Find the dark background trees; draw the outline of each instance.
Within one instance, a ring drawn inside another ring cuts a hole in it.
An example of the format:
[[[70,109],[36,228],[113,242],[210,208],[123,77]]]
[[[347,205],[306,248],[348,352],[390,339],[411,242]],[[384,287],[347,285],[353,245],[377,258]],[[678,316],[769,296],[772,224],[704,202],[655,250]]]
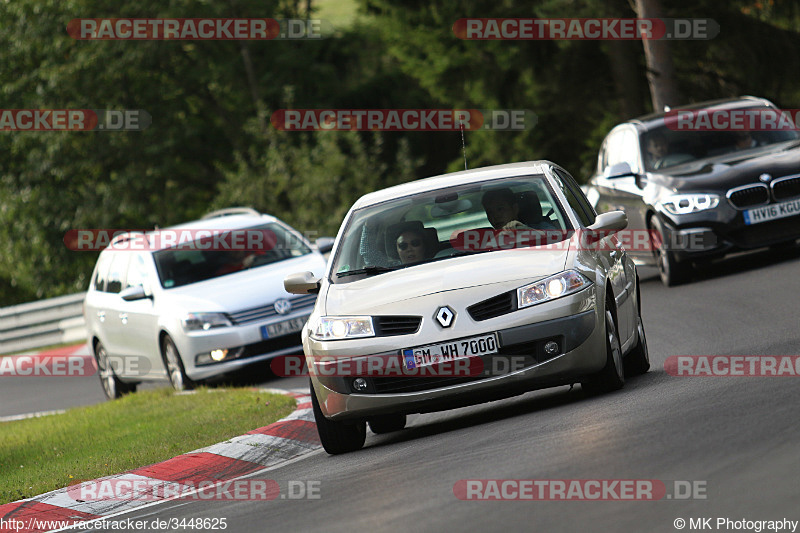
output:
[[[793,0],[537,0],[526,2],[486,0],[351,0],[358,17],[340,23],[333,38],[317,41],[138,41],[75,41],[66,34],[66,22],[77,17],[320,17],[341,9],[342,1],[246,0],[208,1],[14,0],[0,3],[0,109],[43,108],[145,109],[153,116],[153,126],[142,132],[0,132],[0,306],[84,289],[97,254],[68,251],[62,240],[67,230],[78,228],[148,228],[186,221],[218,206],[249,205],[274,214],[301,229],[319,234],[334,232],[353,200],[372,189],[463,167],[460,135],[452,133],[280,132],[267,125],[270,111],[282,108],[430,108],[531,109],[539,116],[535,128],[522,132],[471,132],[466,137],[470,167],[546,157],[560,163],[581,179],[588,177],[602,135],[616,122],[652,110],[654,99],[647,73],[659,89],[670,84],[681,103],[753,93],[792,109],[800,104],[800,6]],[[718,21],[722,32],[714,40],[670,42],[666,52],[674,72],[652,76],[660,66],[648,61],[641,41],[464,41],[453,35],[453,22],[466,17],[631,17],[658,4],[666,17],[707,17]]]

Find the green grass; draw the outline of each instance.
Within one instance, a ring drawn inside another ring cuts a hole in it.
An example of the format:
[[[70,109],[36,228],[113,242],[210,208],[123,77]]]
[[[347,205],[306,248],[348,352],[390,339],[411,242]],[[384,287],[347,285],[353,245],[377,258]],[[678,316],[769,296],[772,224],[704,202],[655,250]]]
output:
[[[160,462],[180,454],[217,443],[271,423],[291,413],[295,407],[295,400],[288,396],[242,389],[199,389],[196,394],[177,395],[169,388],[137,392],[117,400],[88,407],[70,409],[64,414],[4,423],[0,423],[0,504],[30,497],[66,486],[79,480],[89,480]]]

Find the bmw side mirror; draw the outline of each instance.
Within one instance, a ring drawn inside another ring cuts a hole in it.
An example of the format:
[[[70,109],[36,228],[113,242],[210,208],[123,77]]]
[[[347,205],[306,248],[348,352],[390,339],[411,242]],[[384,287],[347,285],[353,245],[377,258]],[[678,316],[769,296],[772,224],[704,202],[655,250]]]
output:
[[[610,166],[606,168],[604,172],[604,176],[608,179],[614,179],[626,177],[636,176],[630,166],[627,162],[621,162]]]
[[[333,249],[335,238],[329,237],[321,237],[316,240],[315,244],[318,251],[324,254],[329,252]]]
[[[619,231],[626,228],[628,224],[627,215],[622,211],[613,211],[601,214],[596,217],[595,223],[588,227],[589,230],[600,232],[606,232],[611,233]]]
[[[149,296],[142,285],[138,285],[136,286],[127,288],[120,292],[120,296],[123,300],[128,301],[134,301],[148,298]]]
[[[287,292],[294,294],[314,294],[319,292],[320,288],[320,278],[316,278],[313,273],[308,271],[287,275],[284,280],[284,287]]]

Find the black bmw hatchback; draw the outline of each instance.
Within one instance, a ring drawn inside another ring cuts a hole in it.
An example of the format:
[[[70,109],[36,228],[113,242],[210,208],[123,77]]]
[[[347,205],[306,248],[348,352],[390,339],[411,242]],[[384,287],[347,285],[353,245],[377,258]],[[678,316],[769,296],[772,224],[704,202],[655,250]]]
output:
[[[668,286],[687,281],[692,271],[692,264],[720,257],[732,252],[771,246],[793,246],[800,237],[800,134],[794,129],[760,128],[756,131],[728,128],[683,131],[674,125],[674,112],[648,115],[619,124],[606,137],[600,149],[596,171],[585,191],[599,212],[623,209],[628,216],[630,232],[636,233],[627,247],[632,258],[640,264],[658,265],[662,281]],[[683,108],[688,113],[722,112],[731,116],[737,113],[780,113],[771,102],[761,98],[744,97],[736,99],[706,102]]]

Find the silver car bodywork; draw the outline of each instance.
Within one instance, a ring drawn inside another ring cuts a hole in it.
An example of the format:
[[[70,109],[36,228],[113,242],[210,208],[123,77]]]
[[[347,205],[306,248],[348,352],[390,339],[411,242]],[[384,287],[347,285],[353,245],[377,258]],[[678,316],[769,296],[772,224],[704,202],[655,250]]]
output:
[[[593,248],[570,242],[554,248],[517,248],[433,261],[344,283],[335,282],[335,261],[331,261],[325,277],[317,281],[299,274],[284,281],[288,291],[302,293],[314,280],[320,290],[316,306],[302,335],[304,349],[310,369],[312,387],[321,413],[327,420],[349,422],[387,415],[428,412],[468,405],[551,386],[576,383],[603,370],[608,363],[606,311],[611,306],[623,354],[630,352],[639,341],[640,329],[637,276],[634,264],[611,235],[603,239],[604,246]],[[401,350],[483,335],[496,333],[500,348],[512,354],[533,346],[529,343],[553,337],[563,338],[559,354],[526,362],[522,367],[450,384],[431,381],[405,391],[379,391],[376,385],[365,393],[356,392],[350,385],[351,377],[328,375],[325,358],[400,357]],[[357,211],[398,198],[464,185],[490,185],[494,180],[522,176],[543,176],[574,230],[584,226],[570,206],[556,172],[567,173],[550,162],[529,162],[477,169],[421,180],[366,195],[356,202],[342,225],[332,257],[338,253],[346,226]],[[475,320],[467,310],[470,306],[566,270],[575,270],[591,282],[581,290],[569,295],[487,319]],[[418,330],[407,335],[331,340],[316,339],[310,329],[322,316],[361,316],[380,317],[390,315],[415,315],[422,318]],[[449,327],[443,328],[434,315],[445,305],[456,313]]]

